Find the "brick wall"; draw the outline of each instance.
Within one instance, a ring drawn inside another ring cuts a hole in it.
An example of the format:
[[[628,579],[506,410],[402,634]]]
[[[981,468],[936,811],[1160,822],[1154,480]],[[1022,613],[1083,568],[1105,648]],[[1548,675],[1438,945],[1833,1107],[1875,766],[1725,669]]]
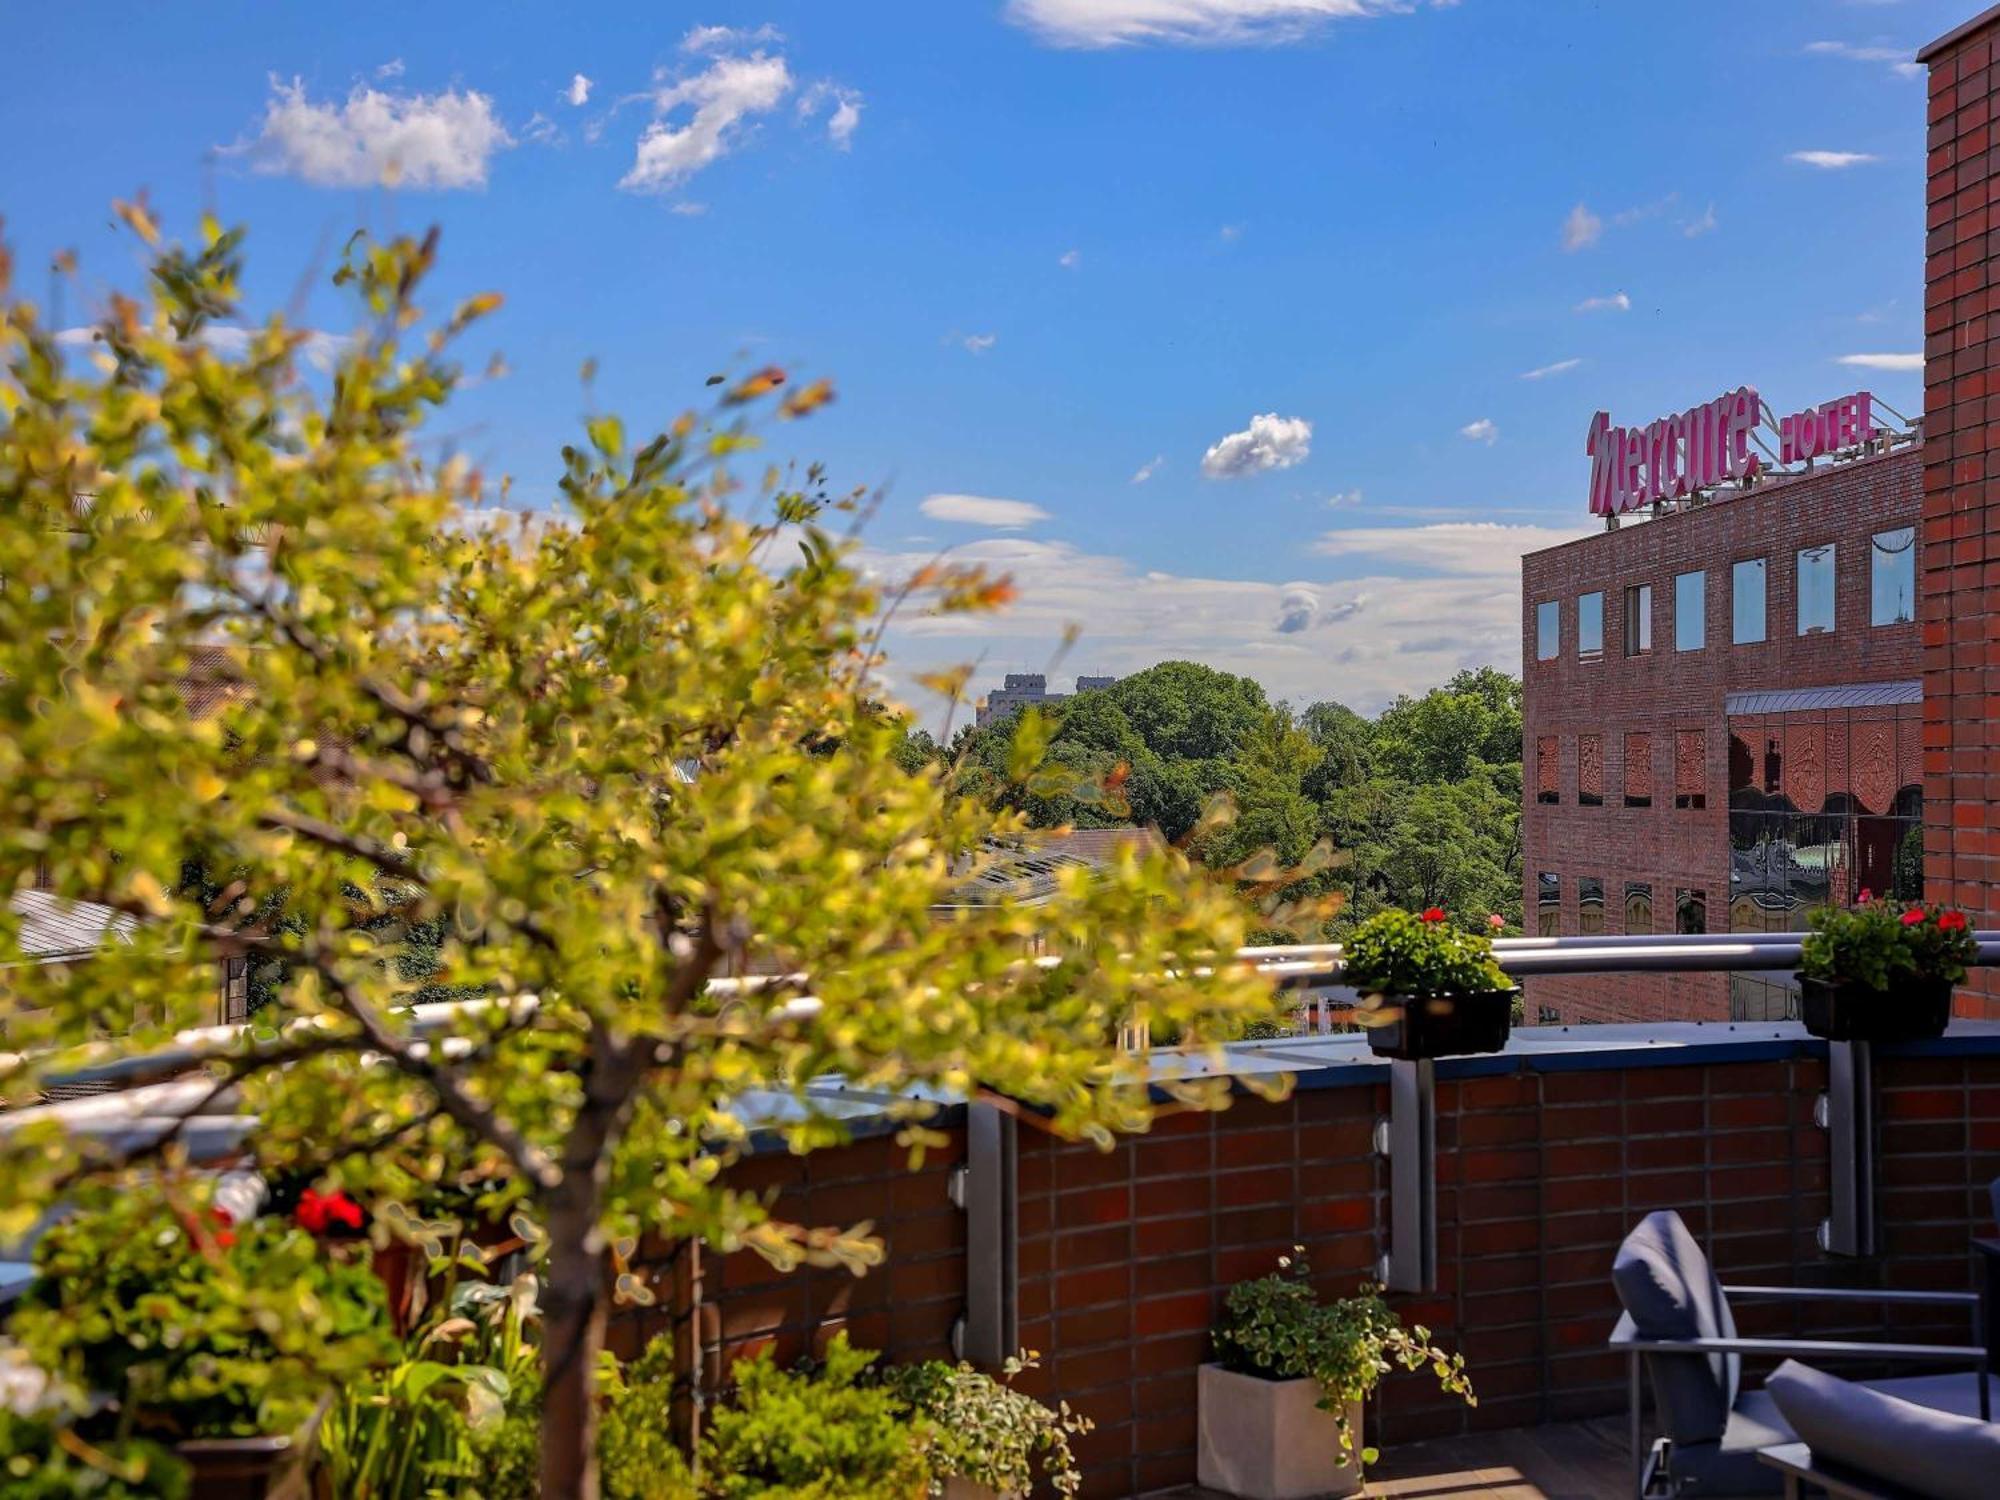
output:
[[[1927,444],[1761,487],[1687,511],[1601,533],[1523,558],[1524,752],[1533,764],[1539,741],[1555,738],[1560,762],[1558,803],[1537,801],[1532,770],[1523,807],[1523,879],[1527,931],[1536,931],[1538,877],[1546,871],[1560,877],[1562,934],[1579,932],[1578,887],[1582,876],[1603,880],[1605,933],[1623,932],[1626,883],[1650,884],[1654,932],[1674,932],[1676,889],[1704,891],[1710,931],[1727,931],[1729,894],[1727,693],[1913,679],[1922,665],[1916,625],[1870,626],[1870,535],[1918,521]],[[1566,1021],[1728,1018],[1728,976],[1689,974],[1530,980],[1527,987],[1528,1017]],[[1831,634],[1796,634],[1795,553],[1831,540],[1837,547],[1837,628]],[[1732,645],[1731,566],[1740,559],[1766,558],[1766,641]],[[1674,579],[1698,568],[1706,571],[1704,648],[1675,650]],[[1705,807],[1676,807],[1676,740],[1691,730],[1703,735]],[[1624,655],[1626,587],[1652,586],[1652,650],[1642,657]],[[1626,735],[1649,732],[1651,806],[1627,807]],[[1603,654],[1594,660],[1578,659],[1578,596],[1603,591]],[[1579,804],[1579,740],[1602,736],[1604,797],[1600,807]],[[1536,659],[1536,607],[1549,599],[1560,603],[1562,650],[1553,661]]]
[[[1828,1210],[1828,1142],[1811,1117],[1826,1078],[1822,1048],[1794,1040],[1708,1042],[1695,1034],[1677,1049],[1467,1060],[1439,1065],[1439,1293],[1397,1304],[1466,1356],[1482,1404],[1474,1411],[1442,1397],[1428,1378],[1396,1374],[1369,1415],[1378,1443],[1622,1411],[1623,1365],[1602,1349],[1618,1310],[1607,1276],[1617,1242],[1646,1211],[1679,1209],[1729,1281],[1966,1288],[1971,1235],[1991,1232],[1985,1184],[2000,1171],[2000,1054],[1938,1043],[1926,1055],[1878,1056],[1882,1260],[1863,1263],[1823,1257],[1814,1236]],[[1374,1122],[1388,1111],[1386,1068],[1364,1064],[1310,1073],[1282,1104],[1240,1098],[1227,1113],[1175,1115],[1107,1154],[1022,1131],[1019,1164],[1021,1340],[1045,1356],[1026,1388],[1066,1400],[1100,1424],[1082,1443],[1089,1497],[1130,1496],[1194,1479],[1197,1370],[1225,1290],[1303,1243],[1327,1293],[1350,1293],[1387,1249],[1387,1162],[1372,1152]],[[845,1326],[857,1341],[908,1359],[939,1355],[963,1297],[963,1220],[943,1197],[951,1151],[911,1177],[887,1140],[799,1159],[758,1160],[748,1180],[782,1191],[786,1207],[831,1223],[873,1218],[890,1241],[889,1261],[863,1280],[821,1270],[781,1277],[740,1256],[709,1267],[697,1316],[705,1390],[719,1389],[729,1358],[771,1340],[789,1357]],[[1930,1314],[1883,1322],[1863,1303],[1848,1322],[1815,1322],[1814,1329],[1878,1336],[1937,1323]],[[1746,1332],[1793,1332],[1790,1309],[1745,1314]]]
[[[1994,45],[2000,22],[1991,11],[1923,52],[1929,73],[1925,346],[1926,413],[1925,526],[1920,590],[1926,709],[1926,872],[1935,893],[1975,912],[1980,926],[1993,926],[2000,914],[2000,831],[1993,828],[1992,805],[2000,786],[2000,618],[2000,494],[2000,393],[1991,320],[1996,307],[1993,205],[2000,200],[1993,145]],[[1961,1008],[2000,1014],[2000,991],[1987,973],[1973,991],[1961,993]]]

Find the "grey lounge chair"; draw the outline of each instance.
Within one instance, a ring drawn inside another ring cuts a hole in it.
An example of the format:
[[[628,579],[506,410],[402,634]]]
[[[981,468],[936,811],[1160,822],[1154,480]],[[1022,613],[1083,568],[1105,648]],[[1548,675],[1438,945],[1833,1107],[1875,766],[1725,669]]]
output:
[[[1936,1409],[1989,1419],[1988,1356],[1981,1342],[1979,1298],[1967,1293],[1831,1289],[1722,1285],[1678,1214],[1664,1210],[1648,1215],[1620,1246],[1612,1276],[1625,1311],[1609,1343],[1627,1356],[1630,1439],[1634,1496],[1712,1497],[1778,1494],[1783,1480],[1778,1470],[1758,1461],[1758,1451],[1797,1441],[1767,1392],[1741,1390],[1742,1356],[1919,1363],[1956,1367],[1956,1372],[1872,1383],[1872,1388]],[[1730,1299],[1825,1301],[1861,1299],[1885,1304],[1963,1306],[1974,1324],[1971,1344],[1951,1345],[1747,1338],[1737,1335]],[[1650,1377],[1665,1439],[1647,1452],[1642,1423],[1641,1369]]]
[[[1768,1378],[1765,1388],[1801,1442],[1763,1452],[1762,1461],[1785,1475],[1787,1500],[1802,1493],[1804,1483],[1844,1500],[1992,1500],[2000,1472],[2000,1425],[1934,1410],[1788,1360]]]

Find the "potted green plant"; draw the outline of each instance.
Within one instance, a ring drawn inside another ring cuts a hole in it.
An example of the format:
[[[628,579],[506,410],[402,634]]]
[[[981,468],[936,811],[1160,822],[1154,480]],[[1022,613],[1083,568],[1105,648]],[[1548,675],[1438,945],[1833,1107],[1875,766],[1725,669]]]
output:
[[[1375,1453],[1362,1446],[1362,1403],[1391,1369],[1430,1369],[1445,1390],[1477,1405],[1461,1356],[1438,1349],[1422,1325],[1405,1328],[1374,1285],[1364,1284],[1354,1297],[1325,1302],[1313,1287],[1303,1247],[1296,1247],[1274,1273],[1230,1288],[1221,1320],[1212,1331],[1215,1359],[1200,1368],[1198,1400],[1198,1479],[1203,1487],[1250,1500],[1289,1500],[1357,1494]]]
[[[95,1198],[43,1235],[35,1249],[36,1278],[9,1317],[8,1332],[38,1367],[93,1398],[72,1431],[84,1443],[143,1441],[171,1448],[189,1470],[194,1493],[210,1500],[260,1497],[278,1473],[304,1458],[304,1434],[332,1391],[395,1358],[383,1288],[362,1256],[342,1257],[297,1224],[266,1217],[238,1225],[209,1201],[207,1185],[162,1177],[139,1191]]]
[[[1073,1497],[1081,1487],[1081,1474],[1070,1447],[1070,1438],[1090,1431],[1093,1424],[1061,1402],[1053,1409],[1013,1388],[1017,1375],[1036,1366],[1038,1355],[1026,1352],[1006,1360],[998,1380],[962,1362],[955,1364],[934,1360],[895,1368],[888,1373],[888,1382],[915,1415],[928,1420],[934,1430],[927,1453],[932,1475],[931,1493],[946,1500],[1023,1500],[1034,1487],[1038,1469],[1056,1493]]]
[[[1505,1048],[1520,993],[1495,961],[1489,936],[1452,925],[1442,910],[1434,907],[1418,914],[1392,909],[1380,912],[1361,923],[1343,944],[1343,979],[1361,993],[1357,1016],[1364,1026],[1371,1049],[1379,1055],[1412,1059],[1498,1051]]]
[[[1865,891],[1859,904],[1849,908],[1825,908],[1815,913],[1801,952],[1801,1017],[1809,1033],[1831,1040],[1898,1041],[1940,1036],[1949,1022],[1953,987],[1962,981],[1979,948],[1964,914],[1956,909],[1872,900]]]

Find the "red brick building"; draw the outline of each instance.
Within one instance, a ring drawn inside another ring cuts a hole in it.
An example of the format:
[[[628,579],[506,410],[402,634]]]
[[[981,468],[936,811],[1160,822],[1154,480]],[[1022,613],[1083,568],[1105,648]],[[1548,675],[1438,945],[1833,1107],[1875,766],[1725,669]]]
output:
[[[1921,891],[1921,654],[1915,594],[1926,447],[1885,438],[1856,457],[1734,488],[1523,558],[1524,890],[1528,928],[1550,935],[1801,929],[1811,908],[1867,890],[1913,895]],[[1762,1019],[1787,1013],[1790,987],[1769,977],[1690,974],[1530,980],[1529,1020]]]
[[[2000,37],[2000,7],[1994,7],[1925,48],[1918,58],[1929,66],[1925,346],[1926,416],[1924,528],[1920,597],[1923,645],[1926,869],[1931,895],[1964,906],[1983,928],[2000,921],[2000,835],[1992,816],[2000,785],[2000,374],[1997,370],[2000,298],[2000,165],[1994,149],[1994,49]],[[2000,982],[1984,971],[1960,995],[1960,1009],[2000,1015]]]

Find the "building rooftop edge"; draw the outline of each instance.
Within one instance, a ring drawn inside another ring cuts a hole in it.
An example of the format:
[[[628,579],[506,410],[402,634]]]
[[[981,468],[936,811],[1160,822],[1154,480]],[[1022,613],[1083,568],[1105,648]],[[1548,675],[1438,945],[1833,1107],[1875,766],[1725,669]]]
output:
[[[1941,52],[1949,49],[1979,30],[2000,21],[2000,4],[1996,4],[1974,17],[1962,23],[1918,50],[1915,60],[1920,63],[1928,63]]]
[[[1747,490],[1733,491],[1695,506],[1685,506],[1655,517],[1637,511],[1630,513],[1638,526],[1668,523],[1705,512],[1715,507],[1754,500],[1837,475],[1850,474],[1859,469],[1922,455],[1923,443],[1920,438],[1887,451],[1797,473],[1773,472],[1762,482]],[[1603,528],[1602,518],[1593,516],[1599,526],[1568,540],[1522,553],[1522,561],[1548,556],[1569,548],[1599,543],[1604,536],[1616,535],[1619,528]],[[1996,15],[2000,15],[2000,5],[1995,6]]]

